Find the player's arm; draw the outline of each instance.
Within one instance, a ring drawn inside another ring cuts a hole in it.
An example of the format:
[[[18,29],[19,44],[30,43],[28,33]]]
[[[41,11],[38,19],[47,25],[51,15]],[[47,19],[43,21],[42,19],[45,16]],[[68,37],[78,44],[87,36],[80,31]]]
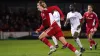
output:
[[[53,16],[56,22],[59,22],[60,20],[60,15],[58,11],[54,11]]]
[[[99,23],[98,17],[95,13],[95,20],[96,24],[94,28],[95,32],[97,30]]]
[[[65,20],[64,26],[66,26],[69,22],[69,12],[66,17],[66,22]]]
[[[38,33],[44,29],[44,26],[42,25],[34,32]]]
[[[67,19],[64,24],[65,27],[68,23],[69,23]]]

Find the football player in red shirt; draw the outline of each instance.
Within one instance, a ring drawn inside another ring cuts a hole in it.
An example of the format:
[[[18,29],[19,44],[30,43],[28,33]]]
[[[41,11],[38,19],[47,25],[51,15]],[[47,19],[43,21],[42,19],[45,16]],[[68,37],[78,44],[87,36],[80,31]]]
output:
[[[56,51],[56,48],[50,43],[46,37],[49,36],[55,36],[64,46],[68,48],[76,54],[76,56],[81,56],[82,55],[78,50],[77,51],[75,47],[73,47],[73,45],[68,43],[64,37],[61,29],[58,25],[56,21],[53,19],[56,17],[53,17],[52,12],[56,10],[57,11],[60,13],[61,19],[63,17],[63,13],[62,15],[61,11],[57,6],[47,7],[46,3],[43,1],[39,1],[37,4],[37,6],[38,10],[42,13],[43,17],[42,15],[42,24],[40,28],[41,29],[46,28],[44,27],[48,28],[40,34],[39,39],[44,43],[50,48],[50,52],[47,54],[49,55]],[[36,32],[38,32],[37,30]]]
[[[97,15],[93,10],[93,6],[92,5],[88,5],[88,11],[84,13],[82,21],[83,21],[84,18],[86,21],[86,34],[88,38],[88,40],[90,43],[90,50],[92,50],[92,46],[94,45],[96,50],[97,48],[97,43],[92,39],[94,38],[92,38],[94,34],[97,30],[98,25],[99,23]]]

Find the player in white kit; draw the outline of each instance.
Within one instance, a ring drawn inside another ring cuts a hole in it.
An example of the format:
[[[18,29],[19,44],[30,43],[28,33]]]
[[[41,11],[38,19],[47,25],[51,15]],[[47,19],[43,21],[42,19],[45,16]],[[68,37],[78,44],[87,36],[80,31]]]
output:
[[[70,11],[67,15],[65,24],[64,25],[65,27],[67,23],[70,22],[71,26],[71,31],[72,37],[73,37],[80,48],[81,53],[82,52],[86,51],[85,50],[82,45],[80,41],[79,36],[81,30],[80,23],[80,19],[82,19],[82,15],[78,12],[76,11],[75,4],[71,4],[69,7]]]

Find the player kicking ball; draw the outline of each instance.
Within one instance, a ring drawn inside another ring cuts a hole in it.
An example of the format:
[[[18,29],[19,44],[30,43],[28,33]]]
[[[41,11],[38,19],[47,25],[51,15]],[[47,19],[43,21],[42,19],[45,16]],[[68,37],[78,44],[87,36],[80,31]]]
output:
[[[76,10],[75,4],[71,4],[69,7],[70,11],[67,15],[65,24],[64,25],[65,27],[68,22],[69,21],[70,21],[71,27],[71,33],[76,42],[80,48],[80,51],[83,52],[86,50],[84,49],[79,38],[80,30],[81,32],[81,27],[79,27],[80,25],[80,19],[82,19],[82,15],[78,12]]]
[[[94,38],[92,38],[94,34],[97,30],[98,25],[99,23],[97,15],[93,10],[93,6],[92,5],[88,5],[88,11],[84,13],[82,21],[83,24],[85,18],[86,22],[86,34],[88,38],[88,40],[90,44],[90,50],[92,50],[92,46],[94,45],[96,50],[97,48],[97,43],[92,39]]]
[[[43,14],[42,19],[42,27],[46,27],[47,29],[40,34],[39,39],[44,43],[50,48],[50,52],[47,54],[49,55],[56,51],[56,49],[49,41],[46,37],[51,36],[55,36],[64,46],[68,48],[76,54],[76,56],[82,56],[82,54],[77,50],[76,49],[76,48],[72,46],[74,45],[69,44],[63,36],[63,34],[60,27],[58,25],[54,18],[55,18],[52,13],[52,12],[56,10],[57,11],[60,13],[60,16],[64,15],[62,14],[60,9],[58,9],[60,8],[56,6],[48,7],[47,7],[46,3],[44,1],[40,1],[37,3],[37,7],[39,11]]]

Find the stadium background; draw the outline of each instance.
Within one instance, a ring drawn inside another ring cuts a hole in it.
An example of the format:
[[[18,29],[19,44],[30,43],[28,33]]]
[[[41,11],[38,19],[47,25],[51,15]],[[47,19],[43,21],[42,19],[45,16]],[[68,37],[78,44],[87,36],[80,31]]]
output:
[[[3,32],[23,32],[21,33],[25,32],[29,32],[29,35],[27,36],[17,38],[20,39],[32,39],[37,38],[36,34],[34,32],[38,27],[39,29],[39,27],[41,23],[41,19],[40,12],[38,12],[36,6],[37,0],[31,0],[33,1],[29,0],[24,1],[20,0],[16,0],[12,1],[11,0],[7,1],[4,0],[0,2],[0,30]],[[48,6],[57,5],[60,7],[64,14],[66,17],[66,15],[69,11],[68,7],[69,5],[70,4],[74,2],[73,0],[73,2],[70,0],[65,1],[65,0],[62,1],[60,0],[55,1],[57,0],[45,0]],[[77,10],[83,15],[84,12],[87,11],[87,5],[89,4],[93,4],[94,6],[94,10],[97,14],[99,19],[100,17],[100,11],[99,13],[100,8],[100,6],[99,8],[100,3],[93,3],[93,1],[91,2],[89,2],[89,0],[87,1],[82,2],[84,3],[80,2],[76,2],[78,10],[77,8]],[[65,28],[63,25],[64,22],[61,22],[62,26],[63,34],[64,32],[65,37],[71,37],[70,30],[70,24],[68,24]],[[80,36],[85,37],[85,22],[84,25],[82,27],[82,32]],[[100,26],[99,24],[98,30],[94,36],[97,37],[99,37],[100,35]],[[13,38],[12,35],[14,34],[9,34],[8,39],[11,38],[11,39]],[[99,21],[100,23],[100,18]]]

